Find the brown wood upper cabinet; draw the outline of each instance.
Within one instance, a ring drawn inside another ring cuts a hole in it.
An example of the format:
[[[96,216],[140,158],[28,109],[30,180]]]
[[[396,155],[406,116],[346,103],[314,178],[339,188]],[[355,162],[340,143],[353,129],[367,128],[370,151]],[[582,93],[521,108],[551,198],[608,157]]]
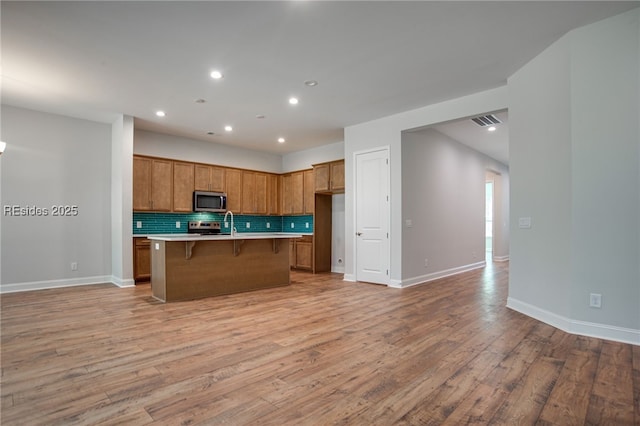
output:
[[[279,176],[274,174],[267,174],[267,215],[280,215],[282,210],[281,209],[281,192],[280,183],[281,181]]]
[[[134,156],[133,163],[133,211],[172,211],[172,186],[173,162],[169,160],[155,159],[151,158]]]
[[[304,214],[314,214],[314,202],[315,198],[314,181],[314,171],[312,169],[303,171],[304,187]]]
[[[267,174],[258,172],[242,171],[242,213],[247,214],[267,214]]]
[[[221,167],[211,166],[203,164],[195,164],[194,177],[194,190],[203,191],[208,191],[225,192],[225,168]]]
[[[344,177],[344,160],[340,160],[331,162],[313,165],[315,178],[315,192],[324,193],[343,193],[345,188]]]
[[[235,213],[239,213],[242,212],[242,171],[238,169],[225,169],[225,174],[227,201],[227,209]]]
[[[282,177],[283,197],[283,205],[282,214],[289,215],[304,214],[304,171],[300,171],[287,174]]]
[[[173,211],[180,212],[191,212],[193,208],[192,198],[194,189],[194,163],[173,162]]]

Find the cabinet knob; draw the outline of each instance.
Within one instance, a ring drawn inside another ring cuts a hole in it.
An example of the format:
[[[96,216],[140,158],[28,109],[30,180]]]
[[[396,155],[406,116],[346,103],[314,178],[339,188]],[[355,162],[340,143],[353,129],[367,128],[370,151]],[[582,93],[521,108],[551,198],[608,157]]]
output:
[[[356,232],[357,237],[358,236],[361,236],[363,234],[360,232]]]

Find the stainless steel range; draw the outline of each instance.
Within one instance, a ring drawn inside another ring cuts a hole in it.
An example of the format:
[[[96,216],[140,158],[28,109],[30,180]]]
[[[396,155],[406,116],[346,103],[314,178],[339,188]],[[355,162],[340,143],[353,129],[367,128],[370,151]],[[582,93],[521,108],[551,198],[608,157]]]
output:
[[[221,223],[214,221],[188,221],[188,233],[200,234],[204,235],[219,234],[221,233]]]

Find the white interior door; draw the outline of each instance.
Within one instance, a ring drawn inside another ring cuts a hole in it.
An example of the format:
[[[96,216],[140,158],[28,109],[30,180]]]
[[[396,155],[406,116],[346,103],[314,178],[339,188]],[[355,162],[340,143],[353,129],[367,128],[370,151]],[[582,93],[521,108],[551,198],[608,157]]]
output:
[[[389,284],[389,219],[390,215],[389,196],[389,177],[388,150],[384,149],[365,153],[356,154],[356,222],[355,226],[356,234],[356,280],[367,282],[385,284]]]

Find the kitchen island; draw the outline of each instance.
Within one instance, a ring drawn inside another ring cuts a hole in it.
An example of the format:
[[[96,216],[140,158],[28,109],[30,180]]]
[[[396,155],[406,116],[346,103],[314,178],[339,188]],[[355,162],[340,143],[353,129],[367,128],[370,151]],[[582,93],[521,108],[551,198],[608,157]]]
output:
[[[300,238],[302,234],[278,233],[239,233],[234,235],[206,235],[188,234],[147,236],[151,243],[151,285],[153,297],[164,302],[187,300],[289,285],[290,281],[289,248],[289,239]]]

